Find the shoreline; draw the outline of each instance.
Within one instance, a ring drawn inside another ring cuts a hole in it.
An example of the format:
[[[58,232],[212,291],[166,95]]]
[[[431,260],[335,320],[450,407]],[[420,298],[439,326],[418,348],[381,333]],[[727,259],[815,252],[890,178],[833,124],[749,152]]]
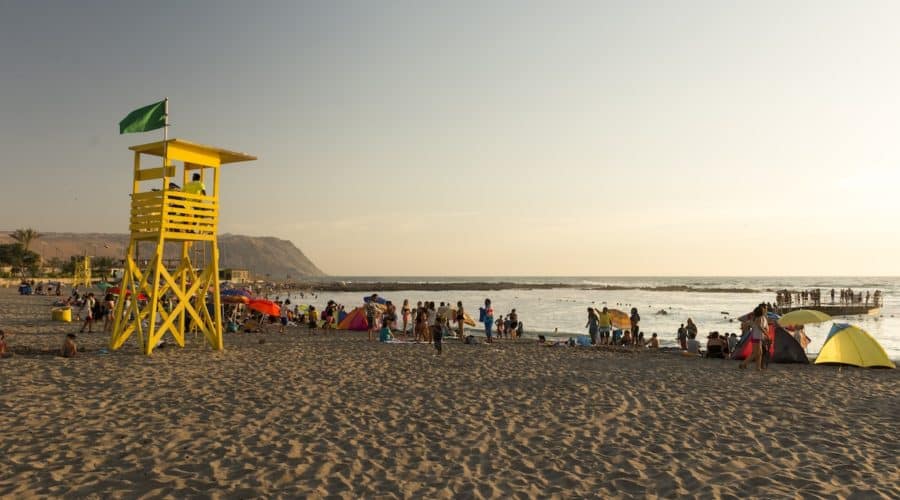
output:
[[[588,285],[564,283],[528,283],[480,281],[474,282],[442,282],[360,281],[356,282],[338,281],[318,281],[307,281],[283,282],[282,287],[290,290],[305,291],[309,290],[327,292],[370,292],[415,291],[483,291],[573,289],[591,291],[604,291],[633,290],[667,292],[724,293],[758,293],[775,291],[770,289],[760,290],[749,288],[695,287],[687,285],[653,286],[597,285]]]

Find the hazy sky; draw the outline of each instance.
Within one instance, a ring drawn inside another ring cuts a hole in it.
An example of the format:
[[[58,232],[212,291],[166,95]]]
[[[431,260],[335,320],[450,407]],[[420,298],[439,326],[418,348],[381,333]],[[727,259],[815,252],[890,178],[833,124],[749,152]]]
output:
[[[220,231],[289,238],[326,272],[337,275],[719,275],[900,275],[900,194],[900,69],[898,65],[900,2],[747,2],[455,1],[451,2],[23,1],[0,0],[0,142],[4,178],[0,192],[0,229],[30,226],[42,231],[126,232],[132,171],[129,145],[159,140],[160,132],[118,136],[117,122],[130,110],[169,96],[173,136],[256,154],[260,161],[224,169]]]

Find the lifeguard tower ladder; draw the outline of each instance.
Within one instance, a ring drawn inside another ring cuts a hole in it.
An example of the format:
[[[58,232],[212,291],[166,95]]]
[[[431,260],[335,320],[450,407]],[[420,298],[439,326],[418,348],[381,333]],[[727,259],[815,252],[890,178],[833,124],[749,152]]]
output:
[[[83,286],[86,288],[91,288],[91,261],[89,256],[84,255],[82,259],[75,262],[75,265],[73,281],[73,286]]]
[[[184,335],[188,318],[194,328],[202,332],[212,349],[223,350],[221,306],[219,291],[219,252],[217,242],[219,199],[220,167],[225,164],[256,160],[254,156],[196,144],[178,138],[130,147],[134,154],[134,176],[130,218],[130,240],[125,259],[125,268],[115,312],[110,348],[118,350],[134,332],[138,333],[143,352],[149,356],[165,332],[170,332],[178,344],[184,348]],[[188,192],[173,185],[177,167],[174,162],[183,162],[182,186],[187,188],[193,173],[199,173],[202,183],[211,172],[211,185],[205,186],[206,194]],[[191,250],[194,245],[209,245],[210,252],[203,268],[197,271],[191,261]],[[141,243],[155,246],[155,251],[142,270],[139,265],[138,248]],[[181,257],[179,263],[171,273],[163,263],[167,248]],[[162,164],[143,169],[141,160],[145,156],[162,158]],[[170,293],[176,304],[169,312],[161,306],[161,299]],[[141,182],[161,180],[159,188],[141,190]],[[207,295],[211,295],[212,307],[207,307]]]

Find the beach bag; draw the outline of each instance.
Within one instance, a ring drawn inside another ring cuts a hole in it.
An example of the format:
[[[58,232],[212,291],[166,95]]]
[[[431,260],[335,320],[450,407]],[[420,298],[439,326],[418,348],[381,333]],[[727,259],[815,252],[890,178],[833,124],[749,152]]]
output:
[[[486,311],[484,307],[480,307],[479,310],[479,322],[484,323],[486,316]]]

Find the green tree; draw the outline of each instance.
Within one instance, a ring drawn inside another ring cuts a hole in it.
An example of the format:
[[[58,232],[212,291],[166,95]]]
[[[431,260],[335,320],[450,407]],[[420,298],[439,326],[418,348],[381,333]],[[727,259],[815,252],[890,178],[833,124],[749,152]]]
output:
[[[11,266],[13,273],[20,274],[23,279],[27,275],[36,276],[40,269],[40,256],[36,253],[26,249],[23,244],[19,243],[8,244],[0,245],[0,264]]]
[[[24,250],[28,251],[32,242],[42,236],[39,232],[31,228],[27,228],[23,229],[17,229],[8,235],[13,239],[24,247]]]

